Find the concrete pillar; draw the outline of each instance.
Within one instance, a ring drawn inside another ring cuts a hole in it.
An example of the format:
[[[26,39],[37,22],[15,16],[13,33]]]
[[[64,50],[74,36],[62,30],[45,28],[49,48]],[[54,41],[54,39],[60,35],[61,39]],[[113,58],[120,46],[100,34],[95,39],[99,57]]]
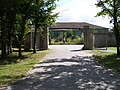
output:
[[[84,26],[84,45],[83,49],[88,50],[92,50],[93,48],[93,34],[92,30],[89,29],[89,26]]]
[[[47,50],[48,48],[48,29],[47,28],[43,28],[43,30],[40,37],[39,42],[39,50]]]
[[[44,49],[47,50],[48,48],[48,40],[49,42],[48,37],[48,28],[45,28],[44,33]]]

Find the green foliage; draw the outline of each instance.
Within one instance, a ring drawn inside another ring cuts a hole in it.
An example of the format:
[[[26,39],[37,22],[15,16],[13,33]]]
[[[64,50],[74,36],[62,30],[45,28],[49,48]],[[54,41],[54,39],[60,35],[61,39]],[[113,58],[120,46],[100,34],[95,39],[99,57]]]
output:
[[[72,44],[73,41],[72,38],[68,37],[70,38],[67,38],[67,40],[68,44]]]
[[[68,32],[66,33],[68,33],[67,37],[71,37],[71,39],[74,35],[72,30],[68,30]]]
[[[48,26],[52,25],[55,21],[58,14],[55,13],[54,15],[53,11],[56,7],[56,0],[44,0],[46,1],[42,0],[35,0],[34,6],[35,8],[34,12],[35,11],[33,15],[32,22],[35,27],[34,43],[33,47],[34,47],[33,49],[33,53],[36,53],[35,45],[36,43],[36,34],[38,30],[44,35],[44,32],[46,31],[41,31],[42,29],[41,28],[45,29],[46,30]],[[39,37],[43,37],[45,36],[41,36]]]
[[[97,13],[97,16],[104,16],[108,15],[111,19],[111,21],[109,22],[113,23],[114,27],[113,29],[114,29],[116,39],[117,53],[118,57],[120,55],[119,46],[119,42],[120,40],[119,41],[120,37],[119,33],[120,35],[119,30],[119,24],[120,18],[119,20],[120,16],[120,0],[98,0],[96,6],[101,8],[101,11]]]
[[[51,39],[51,44],[55,44],[55,39]]]
[[[60,31],[59,32],[57,31],[52,31],[50,32],[50,36],[52,40],[52,44],[59,44],[59,42],[63,44],[83,44],[84,37],[82,32],[78,31],[69,30],[65,31],[62,31],[64,32]],[[54,42],[53,43],[53,41],[54,41]]]
[[[2,59],[4,60],[7,56],[7,51],[9,52],[12,48],[12,38],[14,39],[16,37],[18,41],[19,51],[19,56],[21,56],[21,48],[24,38],[25,40],[25,36],[28,32],[29,30],[28,23],[29,25],[31,21],[34,27],[35,25],[35,31],[40,30],[41,26],[42,28],[46,28],[55,22],[56,16],[57,18],[58,13],[53,13],[53,11],[56,7],[56,0],[1,0],[0,3],[0,32],[1,38],[0,42],[2,47]],[[9,47],[8,51],[7,49],[6,51],[6,47]],[[36,38],[35,37],[34,43],[36,42]],[[34,36],[36,37],[36,32]]]
[[[53,24],[55,21],[57,17],[58,13],[53,13],[53,11],[56,7],[56,0],[45,0],[47,1],[41,0],[36,0],[36,1],[33,5],[34,9],[33,20],[32,19],[33,24],[37,24],[37,28],[42,27],[47,27]]]
[[[97,16],[106,16],[106,15],[110,17],[111,19],[111,21],[109,22],[113,23],[114,22],[114,18],[117,17],[118,20],[116,21],[119,22],[120,14],[120,0],[98,0],[96,4],[96,6],[101,8],[101,11],[97,13],[96,17]]]
[[[58,37],[58,41],[63,41],[63,33],[61,31],[61,33]]]
[[[74,43],[76,44],[80,44],[81,39],[80,36],[76,35],[78,36],[75,36]]]

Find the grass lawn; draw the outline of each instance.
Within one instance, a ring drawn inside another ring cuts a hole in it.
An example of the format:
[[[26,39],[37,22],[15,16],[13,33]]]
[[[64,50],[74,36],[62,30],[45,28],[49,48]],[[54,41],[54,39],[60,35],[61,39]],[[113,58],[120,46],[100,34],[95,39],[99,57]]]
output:
[[[95,60],[96,60],[100,63],[102,64],[106,67],[115,71],[120,72],[120,57],[118,57],[117,58],[116,53],[112,53],[104,52],[96,50],[95,52],[94,50],[94,54]]]
[[[48,50],[44,51],[40,51],[35,54],[33,54],[30,52],[23,52],[23,56],[20,60],[17,56],[17,53],[15,53],[11,56],[13,57],[9,57],[8,61],[4,62],[0,62],[0,85],[2,85],[12,83],[21,78],[25,76],[26,76],[26,74],[28,71],[29,70],[33,67],[32,66],[40,61],[40,59],[48,53]]]
[[[108,50],[117,50],[117,48],[115,47],[108,47]]]

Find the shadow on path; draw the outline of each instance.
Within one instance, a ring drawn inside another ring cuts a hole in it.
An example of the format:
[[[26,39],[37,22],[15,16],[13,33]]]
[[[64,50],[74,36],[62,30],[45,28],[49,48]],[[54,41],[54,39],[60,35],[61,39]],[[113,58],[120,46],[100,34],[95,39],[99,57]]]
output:
[[[28,77],[26,77],[20,80],[13,85],[12,85],[7,89],[12,90],[120,90],[120,75],[117,73],[115,73],[110,70],[103,69],[105,68],[96,62],[95,62],[92,57],[83,56],[85,57],[77,56],[76,56],[69,59],[51,59],[41,62],[33,68],[33,70]]]

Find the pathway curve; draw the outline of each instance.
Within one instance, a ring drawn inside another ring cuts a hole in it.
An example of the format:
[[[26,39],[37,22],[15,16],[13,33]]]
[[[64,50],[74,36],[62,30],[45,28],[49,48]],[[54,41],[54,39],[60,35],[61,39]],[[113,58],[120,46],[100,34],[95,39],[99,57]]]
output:
[[[7,90],[120,90],[120,74],[112,72],[111,70],[106,69],[93,60],[92,55],[93,54],[89,51],[81,51],[82,46],[72,45],[65,45],[61,46],[55,45],[57,46],[50,46],[51,52],[48,54],[37,64],[28,72],[28,76],[20,80],[13,85],[9,86]]]

